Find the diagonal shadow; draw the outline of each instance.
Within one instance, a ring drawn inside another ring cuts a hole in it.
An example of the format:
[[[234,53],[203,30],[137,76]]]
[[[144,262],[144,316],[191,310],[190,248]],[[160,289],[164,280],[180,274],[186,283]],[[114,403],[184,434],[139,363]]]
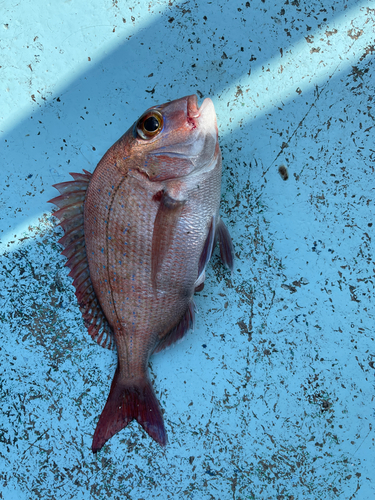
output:
[[[258,72],[276,55],[288,52],[294,44],[344,13],[357,4],[355,0],[332,3],[322,1],[319,12],[312,6],[306,6],[295,0],[290,4],[269,6],[261,2],[246,2],[237,7],[230,2],[220,7],[212,3],[200,8],[190,2],[170,8],[103,58],[92,68],[61,89],[55,97],[41,102],[40,107],[4,135],[5,161],[1,169],[5,179],[0,208],[4,218],[0,222],[0,229],[13,238],[13,232],[19,237],[22,232],[27,230],[28,222],[50,208],[45,202],[55,194],[51,184],[66,180],[68,171],[79,171],[83,168],[93,170],[104,152],[152,102],[162,102],[195,92],[202,97],[220,95],[225,89],[245,75]]]

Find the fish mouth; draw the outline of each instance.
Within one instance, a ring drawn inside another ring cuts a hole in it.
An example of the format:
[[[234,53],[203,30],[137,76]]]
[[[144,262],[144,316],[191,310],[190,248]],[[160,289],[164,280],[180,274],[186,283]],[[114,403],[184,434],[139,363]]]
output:
[[[178,118],[180,119],[181,115],[181,106],[183,103],[185,118],[184,128],[178,137],[178,141],[174,143],[157,147],[150,153],[149,157],[169,157],[173,159],[180,159],[190,161],[193,170],[200,170],[203,168],[208,168],[212,163],[214,158],[217,153],[218,131],[216,116],[213,102],[210,98],[206,98],[199,108],[198,103],[198,99],[196,95],[189,95],[179,100]],[[150,180],[160,180],[160,177],[155,177]]]
[[[188,97],[187,102],[187,120],[190,125],[194,128],[201,127],[208,129],[212,128],[216,131],[217,130],[216,115],[213,103],[210,98],[205,98],[203,102],[199,108],[198,103],[198,99],[195,94]]]

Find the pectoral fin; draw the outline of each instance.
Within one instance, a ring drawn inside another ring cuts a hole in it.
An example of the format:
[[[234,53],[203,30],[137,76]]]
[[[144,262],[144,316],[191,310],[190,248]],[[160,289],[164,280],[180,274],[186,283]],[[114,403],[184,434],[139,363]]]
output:
[[[161,268],[165,257],[172,242],[185,202],[185,201],[176,200],[169,196],[168,193],[162,192],[156,196],[160,197],[160,205],[155,219],[153,232],[152,247],[151,270],[152,281],[155,285],[157,275]]]
[[[234,251],[232,242],[231,237],[227,228],[223,222],[220,219],[216,227],[216,231],[215,238],[219,243],[220,252],[221,258],[224,264],[232,271],[234,263]]]
[[[208,232],[202,252],[198,265],[198,282],[200,277],[204,271],[211,257],[215,240],[215,216],[213,216],[210,224]]]

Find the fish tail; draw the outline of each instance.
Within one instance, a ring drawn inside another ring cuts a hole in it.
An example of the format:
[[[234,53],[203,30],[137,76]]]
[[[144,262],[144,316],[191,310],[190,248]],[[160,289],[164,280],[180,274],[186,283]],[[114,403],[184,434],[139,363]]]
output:
[[[106,404],[101,414],[93,437],[92,450],[95,453],[100,450],[103,446],[111,437],[124,428],[134,419],[141,425],[150,436],[163,447],[167,444],[167,437],[160,408],[150,381],[148,377],[134,381],[133,379],[124,379],[120,377],[119,368],[117,368]]]

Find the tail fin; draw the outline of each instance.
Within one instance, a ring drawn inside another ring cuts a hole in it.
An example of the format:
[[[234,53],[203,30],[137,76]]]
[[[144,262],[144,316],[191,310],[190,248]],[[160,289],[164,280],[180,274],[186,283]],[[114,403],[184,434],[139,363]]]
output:
[[[117,368],[115,374],[111,387],[108,399],[100,417],[93,437],[92,450],[95,453],[100,450],[103,446],[111,437],[124,428],[135,418],[152,438],[162,446],[167,445],[167,437],[162,416],[159,405],[148,377],[141,380],[138,379],[136,383],[131,380],[121,380],[119,373],[119,368]]]

